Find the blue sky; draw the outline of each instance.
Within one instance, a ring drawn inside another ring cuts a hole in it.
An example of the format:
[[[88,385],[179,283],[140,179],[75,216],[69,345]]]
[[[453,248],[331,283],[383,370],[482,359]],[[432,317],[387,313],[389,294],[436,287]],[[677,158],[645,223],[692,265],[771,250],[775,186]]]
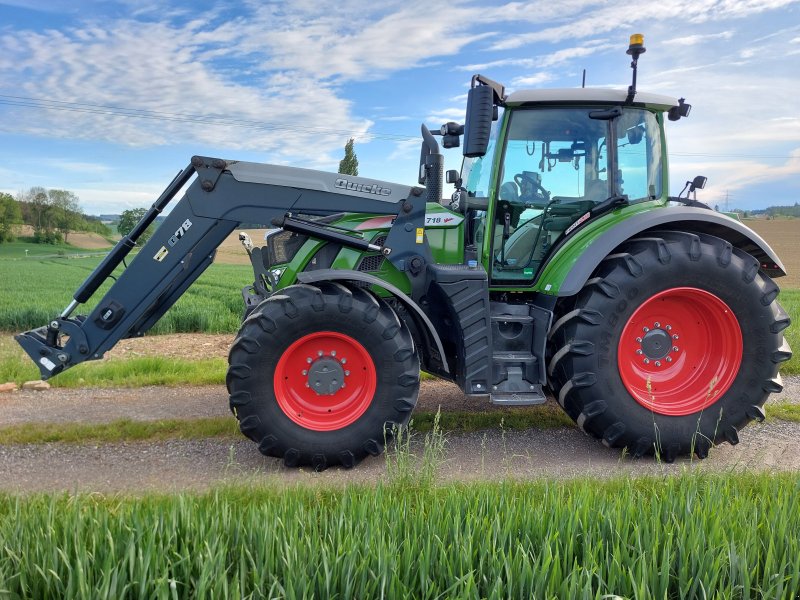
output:
[[[582,69],[587,69],[587,85],[627,87],[630,77],[628,35],[643,32],[648,52],[640,58],[639,90],[686,97],[693,106],[691,117],[668,126],[673,195],[696,174],[709,176],[709,184],[699,197],[712,204],[749,209],[800,201],[800,0],[691,0],[622,2],[583,0],[506,2],[321,0],[220,2],[163,2],[147,0],[0,0],[0,191],[13,193],[38,185],[75,191],[88,214],[110,213],[149,204],[194,154],[276,163],[336,171],[347,138],[354,136],[362,176],[414,184],[417,171],[420,122],[436,127],[448,120],[462,121],[470,75],[478,71],[514,89],[579,86]],[[447,168],[459,168],[461,155],[454,149],[447,154]]]

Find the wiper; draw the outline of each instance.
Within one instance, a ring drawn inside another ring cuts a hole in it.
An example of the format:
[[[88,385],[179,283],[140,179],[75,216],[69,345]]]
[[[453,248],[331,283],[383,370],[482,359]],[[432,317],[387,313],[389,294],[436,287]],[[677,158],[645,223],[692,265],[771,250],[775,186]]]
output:
[[[629,202],[627,195],[613,195],[593,207],[590,212],[592,218],[598,216],[598,215],[623,205],[627,205]]]

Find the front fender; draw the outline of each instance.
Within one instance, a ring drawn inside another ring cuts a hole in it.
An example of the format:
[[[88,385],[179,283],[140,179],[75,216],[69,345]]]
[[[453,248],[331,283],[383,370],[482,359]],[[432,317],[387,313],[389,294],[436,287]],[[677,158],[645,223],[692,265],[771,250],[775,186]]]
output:
[[[684,206],[655,207],[626,216],[624,209],[607,214],[575,232],[574,236],[566,238],[545,266],[536,284],[537,291],[562,297],[574,295],[581,290],[600,262],[622,243],[639,234],[654,229],[671,229],[679,231],[709,234],[726,240],[736,247],[752,255],[759,261],[764,272],[773,278],[786,275],[785,267],[771,247],[756,233],[738,221],[708,209]]]
[[[432,357],[435,363],[423,365],[426,370],[447,378],[451,377],[446,357],[440,337],[435,327],[428,317],[416,303],[406,294],[401,290],[377,277],[366,273],[352,270],[328,269],[321,269],[313,271],[297,273],[297,280],[302,283],[309,284],[327,281],[347,282],[352,281],[364,283],[381,288],[398,299],[407,311],[417,329],[422,335],[422,341],[426,347],[423,356],[427,358],[429,363]]]

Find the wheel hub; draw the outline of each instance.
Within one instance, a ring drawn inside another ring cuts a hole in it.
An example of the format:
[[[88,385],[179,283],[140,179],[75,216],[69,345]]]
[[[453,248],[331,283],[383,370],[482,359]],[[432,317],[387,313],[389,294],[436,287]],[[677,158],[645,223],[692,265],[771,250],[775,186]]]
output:
[[[670,355],[673,350],[673,338],[669,331],[663,328],[655,328],[646,332],[639,343],[641,352],[646,359],[653,360],[661,360],[667,358],[672,358]]]
[[[324,396],[333,395],[345,386],[345,377],[349,375],[349,371],[345,371],[340,361],[333,357],[324,355],[311,363],[307,373],[307,386],[319,395]]]

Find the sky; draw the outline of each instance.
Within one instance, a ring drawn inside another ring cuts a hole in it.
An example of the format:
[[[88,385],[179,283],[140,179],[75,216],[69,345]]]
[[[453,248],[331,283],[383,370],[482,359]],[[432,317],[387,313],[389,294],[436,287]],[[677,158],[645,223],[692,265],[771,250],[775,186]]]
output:
[[[33,186],[73,190],[87,214],[115,213],[150,204],[194,154],[336,171],[347,139],[354,137],[360,176],[413,185],[417,178],[421,122],[435,128],[450,120],[462,122],[471,75],[481,73],[505,84],[508,89],[579,87],[584,68],[588,86],[628,88],[631,71],[626,48],[631,33],[644,33],[647,51],[639,60],[638,90],[685,98],[693,107],[690,117],[667,125],[672,195],[697,174],[710,180],[697,198],[721,208],[753,209],[800,202],[800,0],[641,0],[634,2],[583,0],[544,1],[382,0],[213,1],[169,2],[162,0],[0,0],[0,191],[16,194]],[[446,168],[460,168],[460,151],[446,150]]]

